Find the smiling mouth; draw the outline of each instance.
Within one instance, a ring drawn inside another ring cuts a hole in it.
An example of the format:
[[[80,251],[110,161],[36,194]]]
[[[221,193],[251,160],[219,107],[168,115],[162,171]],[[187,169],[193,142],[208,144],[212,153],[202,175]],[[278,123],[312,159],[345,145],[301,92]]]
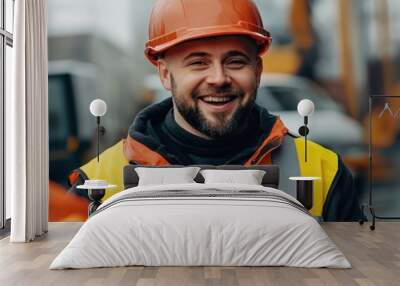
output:
[[[204,96],[199,98],[202,101],[208,104],[217,105],[223,105],[227,103],[231,102],[237,98],[237,96]]]

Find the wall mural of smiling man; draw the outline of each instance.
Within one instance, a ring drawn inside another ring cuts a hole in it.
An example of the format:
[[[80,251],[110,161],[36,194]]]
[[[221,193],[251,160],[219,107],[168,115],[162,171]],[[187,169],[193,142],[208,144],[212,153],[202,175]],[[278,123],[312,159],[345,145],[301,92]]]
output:
[[[102,153],[99,164],[96,158],[80,168],[73,171],[69,177],[70,191],[78,195],[86,196],[86,192],[79,191],[76,186],[82,184],[85,179],[102,179],[119,186],[117,190],[107,190],[105,199],[123,188],[122,168],[127,164],[154,165],[158,166],[173,164],[185,165],[196,164],[236,164],[248,166],[266,164],[279,164],[281,174],[281,190],[291,192],[285,185],[290,175],[317,176],[323,178],[315,187],[317,193],[311,213],[328,221],[347,221],[358,220],[361,216],[358,197],[350,173],[337,154],[313,142],[308,143],[309,153],[308,162],[304,162],[304,140],[291,135],[280,119],[254,103],[263,67],[261,57],[268,49],[271,43],[270,33],[265,30],[258,9],[251,0],[160,0],[154,5],[149,24],[149,40],[146,44],[145,54],[151,63],[157,67],[160,79],[165,89],[171,92],[172,97],[148,107],[139,113],[130,127],[127,137]]]

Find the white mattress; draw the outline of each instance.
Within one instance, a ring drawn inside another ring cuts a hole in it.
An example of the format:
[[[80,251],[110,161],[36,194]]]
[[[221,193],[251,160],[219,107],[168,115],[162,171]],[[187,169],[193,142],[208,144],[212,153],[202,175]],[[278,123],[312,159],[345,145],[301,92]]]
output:
[[[72,240],[50,265],[50,269],[103,267],[136,265],[157,266],[279,266],[349,268],[350,264],[341,252],[327,235],[315,219],[297,207],[282,202],[286,199],[298,204],[296,200],[279,190],[260,186],[224,184],[182,184],[131,188],[115,195],[101,205],[98,213],[88,219]],[[261,190],[282,198],[282,200],[245,197],[195,197],[145,198],[119,201],[121,197],[148,191],[186,190],[207,192],[207,188],[220,191]]]

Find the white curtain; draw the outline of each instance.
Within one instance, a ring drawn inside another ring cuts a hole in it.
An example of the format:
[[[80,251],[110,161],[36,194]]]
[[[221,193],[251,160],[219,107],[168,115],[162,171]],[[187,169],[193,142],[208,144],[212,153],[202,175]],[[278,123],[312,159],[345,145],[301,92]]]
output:
[[[11,231],[10,242],[27,242],[32,240],[46,232],[48,228],[48,111],[47,30],[47,0],[16,0],[15,4],[14,33],[14,44],[13,51],[14,55],[13,86],[12,96],[6,99],[6,187],[11,189]]]

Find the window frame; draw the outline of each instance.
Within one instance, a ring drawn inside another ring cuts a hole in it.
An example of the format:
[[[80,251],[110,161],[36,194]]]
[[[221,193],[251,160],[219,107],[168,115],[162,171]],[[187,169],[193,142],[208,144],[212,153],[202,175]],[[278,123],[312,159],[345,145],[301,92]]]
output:
[[[10,83],[6,83],[6,64],[7,60],[6,47],[8,46],[13,48],[13,34],[6,30],[6,25],[7,17],[14,17],[14,15],[8,16],[6,9],[6,0],[0,0],[1,9],[0,11],[1,15],[0,28],[0,57],[1,61],[0,74],[0,116],[1,120],[0,125],[0,238],[8,233],[9,233],[10,225],[10,219],[6,219],[6,200],[5,177],[5,133],[5,107],[6,85]],[[13,8],[12,9],[12,13],[14,14],[15,0],[11,0]]]

